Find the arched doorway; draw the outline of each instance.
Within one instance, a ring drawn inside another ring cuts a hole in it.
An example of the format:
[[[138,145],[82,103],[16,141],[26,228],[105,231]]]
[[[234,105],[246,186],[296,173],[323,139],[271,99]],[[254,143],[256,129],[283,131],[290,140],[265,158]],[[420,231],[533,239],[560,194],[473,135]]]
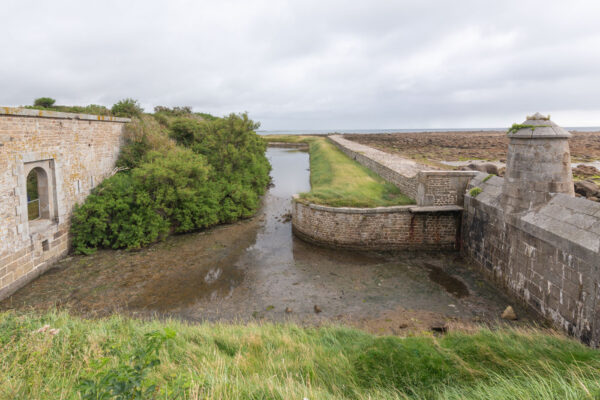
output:
[[[27,186],[27,202],[28,220],[32,221],[40,219],[50,219],[50,203],[49,198],[48,175],[44,169],[39,167],[34,167],[29,173],[26,180]]]

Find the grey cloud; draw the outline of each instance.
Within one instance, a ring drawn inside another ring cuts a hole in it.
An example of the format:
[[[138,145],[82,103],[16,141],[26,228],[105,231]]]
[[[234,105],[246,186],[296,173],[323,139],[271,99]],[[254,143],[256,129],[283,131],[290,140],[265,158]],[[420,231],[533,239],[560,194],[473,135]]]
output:
[[[591,1],[550,2],[546,1],[511,1],[493,2],[471,1],[271,1],[119,1],[89,2],[56,0],[49,2],[7,0],[0,10],[1,22],[0,105],[29,104],[35,97],[50,95],[63,104],[112,103],[124,97],[136,97],[147,109],[155,105],[192,105],[195,110],[222,114],[249,110],[252,118],[261,121],[264,129],[401,128],[505,126],[534,111],[551,112],[559,123],[569,126],[592,122],[600,126],[600,27],[600,3]]]

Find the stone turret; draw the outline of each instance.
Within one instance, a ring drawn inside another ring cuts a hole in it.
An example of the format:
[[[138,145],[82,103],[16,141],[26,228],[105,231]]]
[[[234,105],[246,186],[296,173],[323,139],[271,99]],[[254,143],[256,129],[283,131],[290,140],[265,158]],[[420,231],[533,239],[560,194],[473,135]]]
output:
[[[515,124],[508,132],[509,142],[506,171],[503,188],[503,204],[506,212],[520,212],[534,208],[549,201],[552,193],[563,193],[574,196],[570,154],[568,140],[571,136],[569,132],[552,122],[549,118],[538,113],[527,117],[526,121],[519,125]]]

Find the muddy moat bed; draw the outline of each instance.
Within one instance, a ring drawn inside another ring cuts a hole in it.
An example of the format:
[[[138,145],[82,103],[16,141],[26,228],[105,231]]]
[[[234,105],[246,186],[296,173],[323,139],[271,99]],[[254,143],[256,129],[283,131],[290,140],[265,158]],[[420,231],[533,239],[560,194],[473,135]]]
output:
[[[320,248],[293,237],[289,220],[285,216],[290,212],[292,194],[309,190],[308,154],[302,151],[270,147],[268,156],[273,166],[273,186],[265,197],[263,207],[254,218],[231,225],[221,226],[205,232],[172,237],[167,240],[140,251],[100,251],[91,256],[74,256],[66,258],[45,274],[0,303],[0,309],[43,310],[55,307],[88,317],[101,317],[117,312],[139,317],[162,316],[194,321],[246,321],[250,320],[281,321],[293,320],[304,325],[318,325],[330,323],[346,323],[376,333],[404,334],[426,330],[448,323],[470,325],[474,323],[499,324],[501,313],[507,305],[512,305],[521,319],[513,324],[530,324],[533,317],[485,281],[456,253],[361,253]]]

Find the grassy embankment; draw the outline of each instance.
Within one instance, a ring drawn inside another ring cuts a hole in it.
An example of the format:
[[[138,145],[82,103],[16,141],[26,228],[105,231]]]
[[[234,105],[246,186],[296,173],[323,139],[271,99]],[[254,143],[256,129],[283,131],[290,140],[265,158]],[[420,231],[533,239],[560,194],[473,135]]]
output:
[[[348,157],[324,137],[314,136],[282,135],[265,136],[265,139],[272,142],[293,143],[300,143],[304,142],[309,144],[311,192],[299,194],[301,199],[313,203],[341,207],[373,207],[414,204],[413,200],[401,193],[399,189],[393,185],[386,182],[376,174]]]
[[[472,334],[452,332],[442,337],[379,337],[344,327],[301,328],[294,325],[260,325],[210,324],[188,325],[173,321],[140,321],[117,316],[99,320],[85,320],[61,314],[50,313],[41,316],[0,313],[0,399],[78,399],[78,390],[87,390],[90,398],[99,398],[103,391],[129,393],[136,387],[143,391],[154,384],[153,396],[143,398],[294,399],[525,399],[590,399],[600,397],[600,353],[569,339],[541,332],[504,330],[494,331],[483,329]],[[163,344],[144,335],[154,332],[174,331],[176,335]],[[35,331],[46,324],[61,331],[56,334]],[[149,343],[158,343],[156,355]],[[135,372],[134,365],[143,366]]]

